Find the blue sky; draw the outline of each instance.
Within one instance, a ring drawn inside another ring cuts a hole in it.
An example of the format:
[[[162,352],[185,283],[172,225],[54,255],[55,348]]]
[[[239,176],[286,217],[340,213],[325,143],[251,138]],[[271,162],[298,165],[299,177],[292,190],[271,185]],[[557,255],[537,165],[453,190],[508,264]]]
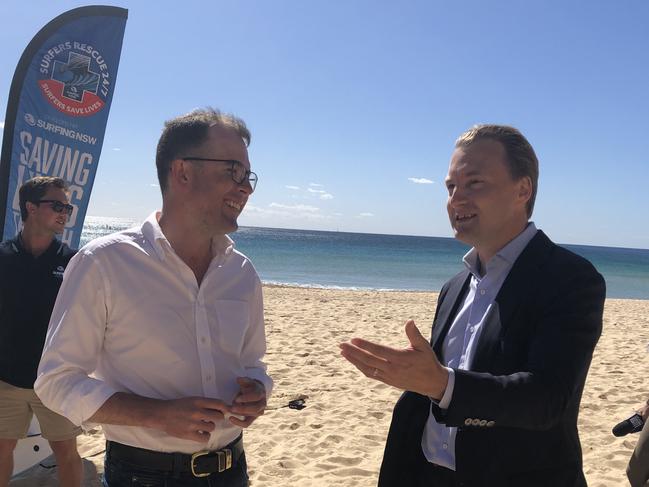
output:
[[[236,113],[246,121],[254,135],[249,156],[261,181],[239,222],[244,225],[418,235],[450,236],[443,181],[456,136],[475,123],[506,123],[519,127],[538,151],[541,175],[534,221],[557,242],[649,248],[649,28],[649,1],[607,1],[375,1],[365,0],[299,1],[105,1],[101,2],[130,9],[113,103],[88,214],[142,219],[161,205],[154,164],[155,147],[164,120],[206,104]],[[4,0],[0,4],[0,121],[4,118],[10,82],[19,57],[34,34],[54,16],[84,3],[72,1]]]

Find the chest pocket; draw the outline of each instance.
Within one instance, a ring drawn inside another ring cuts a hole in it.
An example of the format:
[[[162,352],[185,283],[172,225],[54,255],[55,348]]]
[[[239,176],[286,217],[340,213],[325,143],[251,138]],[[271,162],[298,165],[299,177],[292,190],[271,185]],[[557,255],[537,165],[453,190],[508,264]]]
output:
[[[227,353],[238,355],[241,351],[243,346],[245,335],[249,325],[249,303],[245,301],[233,300],[216,300],[214,303],[214,309],[218,325],[218,338],[221,349]]]

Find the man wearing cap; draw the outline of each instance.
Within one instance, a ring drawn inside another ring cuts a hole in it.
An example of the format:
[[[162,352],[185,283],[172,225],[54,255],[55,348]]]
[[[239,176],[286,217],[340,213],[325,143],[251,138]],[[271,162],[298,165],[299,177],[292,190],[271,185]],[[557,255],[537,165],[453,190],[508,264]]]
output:
[[[18,440],[26,436],[33,414],[37,417],[43,437],[48,440],[56,459],[60,484],[65,487],[80,486],[82,471],[81,460],[77,452],[76,438],[82,430],[64,417],[46,408],[34,392],[34,383],[48,324],[65,269],[75,252],[55,237],[62,233],[73,208],[68,201],[68,187],[63,179],[51,177],[36,177],[24,183],[19,190],[19,202],[23,227],[17,236],[0,244],[0,486],[6,486],[14,468],[13,453]]]
[[[423,337],[411,319],[405,325],[410,347],[400,350],[359,339],[341,345],[343,355],[367,376],[406,391],[394,409],[379,479],[379,487],[413,486],[458,487],[586,487],[576,423],[581,395],[594,348],[601,333],[605,287],[604,280],[589,262],[552,242],[530,222],[538,181],[538,160],[528,140],[514,127],[480,124],[458,137],[446,179],[448,215],[456,238],[472,247],[463,259],[466,269],[445,284],[439,295],[430,343]]]
[[[250,261],[236,249],[227,234],[238,229],[237,220],[258,180],[250,168],[247,149],[251,135],[242,120],[212,109],[200,109],[167,122],[158,143],[156,163],[162,198],[162,211],[153,213],[141,226],[95,240],[83,248],[71,262],[54,309],[35,388],[44,403],[79,425],[102,424],[107,441],[104,481],[108,487],[127,485],[203,486],[212,485],[237,487],[249,485],[241,431],[263,413],[272,384],[261,357],[266,353],[261,282]]]

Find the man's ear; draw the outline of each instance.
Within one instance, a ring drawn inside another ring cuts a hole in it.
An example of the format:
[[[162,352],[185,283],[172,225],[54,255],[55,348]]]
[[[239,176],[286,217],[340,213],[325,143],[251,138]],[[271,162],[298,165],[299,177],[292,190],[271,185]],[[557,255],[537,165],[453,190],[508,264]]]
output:
[[[183,161],[183,160],[179,158],[171,161],[170,167],[169,178],[169,183],[174,186],[182,188],[188,184],[191,177],[191,168],[187,161]]]
[[[532,196],[532,182],[530,176],[524,176],[519,180],[518,191],[518,198],[524,202],[525,204],[529,201]]]
[[[38,207],[39,206],[34,203],[29,201],[26,202],[26,207],[28,214],[31,214],[35,212]]]

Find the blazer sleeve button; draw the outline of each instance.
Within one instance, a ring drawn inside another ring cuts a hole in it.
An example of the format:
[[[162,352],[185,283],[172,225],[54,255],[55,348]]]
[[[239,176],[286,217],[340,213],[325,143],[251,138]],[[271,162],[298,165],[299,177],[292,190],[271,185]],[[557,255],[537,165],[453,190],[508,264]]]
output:
[[[472,419],[471,418],[467,418],[466,420],[465,418],[464,425],[467,426],[471,426],[472,422]]]

